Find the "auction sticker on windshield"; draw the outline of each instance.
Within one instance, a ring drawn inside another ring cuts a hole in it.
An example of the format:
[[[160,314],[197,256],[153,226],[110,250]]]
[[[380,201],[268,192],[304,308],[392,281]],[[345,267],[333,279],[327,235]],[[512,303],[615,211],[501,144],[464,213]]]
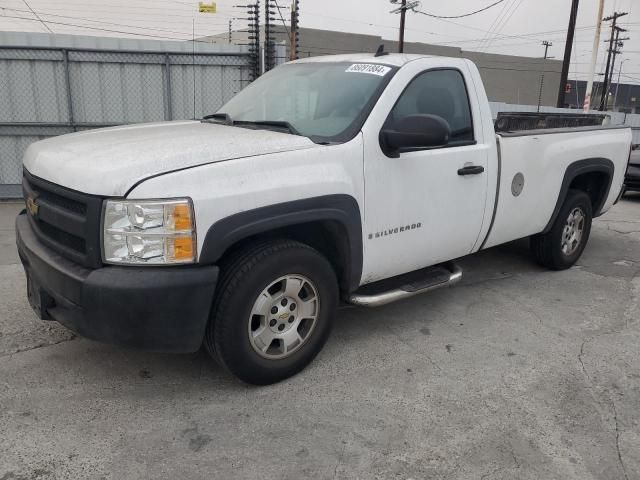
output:
[[[385,76],[392,68],[383,65],[371,64],[353,64],[345,71],[348,73],[364,73],[371,74],[379,76]]]

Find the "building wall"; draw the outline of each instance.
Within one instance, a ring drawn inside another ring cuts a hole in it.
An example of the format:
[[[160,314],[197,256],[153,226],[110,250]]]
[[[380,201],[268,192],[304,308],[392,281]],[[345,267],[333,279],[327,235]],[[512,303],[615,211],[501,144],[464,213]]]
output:
[[[405,53],[411,53],[466,58],[473,61],[479,67],[490,101],[537,105],[543,71],[544,81],[541,101],[541,105],[556,106],[562,62],[558,60],[545,60],[537,58],[490,54],[478,52],[464,51],[460,48],[419,43],[407,42],[405,46]],[[380,36],[355,34],[343,32],[301,28],[299,38],[299,57],[352,53],[375,52],[382,43],[387,51],[394,52],[398,50],[398,42],[384,39]],[[288,44],[288,36],[282,27],[272,27],[276,41]],[[232,33],[235,42],[246,40],[246,32],[240,31]],[[227,41],[226,35],[208,37],[212,42]]]
[[[614,81],[609,88],[610,94],[607,106],[607,110],[619,112],[629,113],[640,114],[640,85],[626,84],[618,84]],[[569,88],[565,95],[565,103],[571,108],[582,108],[584,100],[587,82],[583,81],[570,80],[568,83]],[[592,107],[596,108],[600,105],[603,88],[602,82],[594,82],[593,93]]]

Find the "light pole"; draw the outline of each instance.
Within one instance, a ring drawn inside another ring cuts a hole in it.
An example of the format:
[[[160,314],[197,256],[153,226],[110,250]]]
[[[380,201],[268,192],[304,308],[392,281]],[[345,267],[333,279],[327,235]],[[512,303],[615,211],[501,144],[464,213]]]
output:
[[[592,55],[590,66],[587,88],[585,94],[583,109],[584,113],[588,113],[591,107],[592,94],[593,84],[600,40],[601,29],[604,6],[604,0],[599,0],[598,14],[596,24],[596,29],[594,37],[593,46],[591,51]]]
[[[615,109],[617,102],[618,93],[619,89],[620,83],[621,74],[624,63],[630,59],[626,58],[624,59],[623,59],[620,65],[617,83],[613,102],[613,108]]]

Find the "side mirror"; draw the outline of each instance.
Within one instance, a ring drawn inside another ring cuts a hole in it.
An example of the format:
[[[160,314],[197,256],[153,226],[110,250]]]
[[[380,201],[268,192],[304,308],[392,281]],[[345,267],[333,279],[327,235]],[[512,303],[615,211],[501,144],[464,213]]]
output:
[[[451,130],[448,122],[441,117],[436,115],[424,114],[413,114],[399,119],[389,126],[381,131],[380,138],[382,148],[386,153],[396,157],[403,151],[409,151],[417,149],[443,146],[448,143],[451,134]]]

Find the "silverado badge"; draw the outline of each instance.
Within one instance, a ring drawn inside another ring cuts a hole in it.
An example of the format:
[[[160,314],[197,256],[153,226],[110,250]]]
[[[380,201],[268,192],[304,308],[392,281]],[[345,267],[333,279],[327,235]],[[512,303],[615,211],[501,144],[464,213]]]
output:
[[[36,198],[34,197],[29,196],[26,200],[26,207],[31,216],[36,217],[38,213],[39,209],[39,205],[36,202]]]

